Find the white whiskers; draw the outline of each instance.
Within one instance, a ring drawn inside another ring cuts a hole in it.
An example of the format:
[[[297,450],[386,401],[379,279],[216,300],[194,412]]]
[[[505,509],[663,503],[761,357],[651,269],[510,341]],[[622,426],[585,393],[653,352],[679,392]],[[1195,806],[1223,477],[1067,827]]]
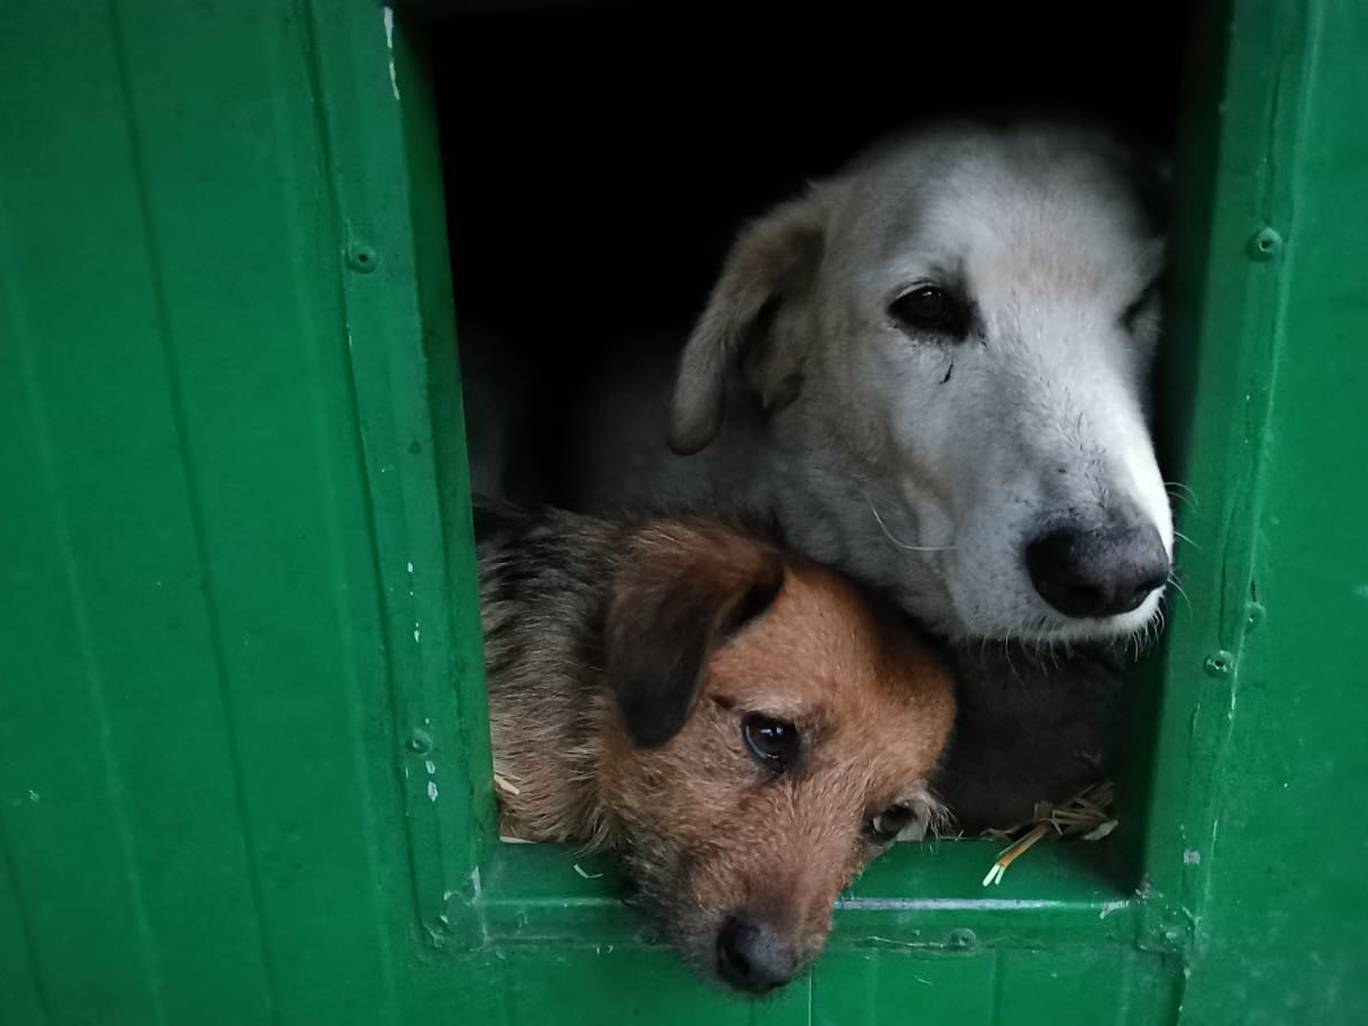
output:
[[[889,541],[896,546],[907,551],[926,552],[937,552],[954,550],[957,546],[919,546],[906,543],[895,537],[888,528],[884,520],[868,495],[864,494],[866,502],[880,530]]]

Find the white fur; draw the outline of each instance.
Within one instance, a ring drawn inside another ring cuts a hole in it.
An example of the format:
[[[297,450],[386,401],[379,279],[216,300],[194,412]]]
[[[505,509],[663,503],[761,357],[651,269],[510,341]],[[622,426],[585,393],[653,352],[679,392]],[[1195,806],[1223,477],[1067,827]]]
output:
[[[1033,589],[1023,558],[1024,544],[1051,523],[1129,506],[1151,521],[1172,554],[1172,518],[1141,404],[1158,328],[1157,307],[1147,308],[1126,327],[1121,316],[1159,272],[1162,248],[1127,181],[1127,152],[1098,133],[1041,124],[997,130],[961,125],[944,127],[884,146],[744,232],[680,360],[672,409],[666,414],[667,373],[626,366],[588,413],[582,500],[591,507],[722,502],[776,515],[792,544],[892,594],[905,608],[951,636],[1055,641],[1125,635],[1143,628],[1157,613],[1160,591],[1130,613],[1099,620],[1069,618],[1052,609]],[[982,332],[954,345],[912,339],[889,318],[888,304],[913,284],[957,274],[977,307]],[[766,302],[773,311],[763,340],[746,333]],[[703,448],[696,455],[674,456],[663,441],[667,430],[682,449]],[[726,367],[726,393],[712,387]]]

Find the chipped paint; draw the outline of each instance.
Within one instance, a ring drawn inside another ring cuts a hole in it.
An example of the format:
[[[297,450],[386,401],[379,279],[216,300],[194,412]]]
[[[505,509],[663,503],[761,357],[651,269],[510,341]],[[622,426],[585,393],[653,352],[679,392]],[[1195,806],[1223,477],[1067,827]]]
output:
[[[435,782],[430,780],[427,785],[427,794],[431,802],[435,802],[438,796],[438,788]]]
[[[394,28],[394,11],[386,5],[383,9],[383,20],[385,29],[387,50],[389,54],[388,67],[393,96],[396,101],[400,101],[400,94],[397,82],[397,74],[394,56],[393,34]]]
[[[1199,851],[1194,849],[1189,849],[1184,851],[1183,856],[1183,863],[1186,865],[1199,865],[1201,860],[1201,855]]]
[[[1059,909],[1069,907],[1069,903],[1045,899],[852,899],[838,899],[837,907],[843,909],[854,909],[872,911],[913,911],[926,910],[955,911],[998,909],[1011,910],[1034,909]]]
[[[433,760],[430,759],[425,761],[425,767],[428,774],[431,775],[435,774],[435,764]]]
[[[1109,916],[1124,909],[1128,904],[1126,900],[1115,900],[1104,903],[1099,913],[1099,919],[1104,920]]]

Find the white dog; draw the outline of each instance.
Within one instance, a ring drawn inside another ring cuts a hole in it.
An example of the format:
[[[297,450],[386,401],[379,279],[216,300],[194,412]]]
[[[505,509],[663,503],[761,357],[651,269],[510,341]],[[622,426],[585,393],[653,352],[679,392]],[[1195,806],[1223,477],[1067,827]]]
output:
[[[1144,413],[1145,380],[1158,334],[1162,239],[1141,194],[1154,174],[1129,150],[1098,131],[1038,122],[999,129],[970,124],[944,125],[884,144],[742,232],[677,363],[653,362],[654,349],[600,377],[600,392],[581,400],[579,424],[564,435],[578,507],[594,510],[729,506],[774,518],[795,547],[889,594],[912,614],[954,640],[1048,643],[1131,637],[1153,625],[1170,572],[1173,521]],[[1080,781],[1102,749],[1110,677],[1093,669],[1049,675],[1058,700],[1004,693],[997,664],[969,669],[992,694],[966,695],[966,714],[992,718],[960,727],[994,749],[971,769],[951,767],[960,816],[972,822],[1010,814]],[[1000,800],[965,814],[975,793],[995,789]],[[1050,766],[1049,747],[1061,745],[1078,764]]]
[[[679,361],[670,404],[650,384],[609,381],[579,442],[582,500],[594,507],[724,501],[775,515],[789,540],[810,555],[888,591],[909,611],[951,637],[1059,641],[1120,636],[1143,630],[1155,616],[1170,569],[1174,528],[1143,410],[1144,383],[1159,329],[1158,289],[1163,243],[1136,193],[1136,162],[1117,144],[1095,131],[1024,124],[1003,131],[963,125],[931,130],[880,148],[743,232]]]

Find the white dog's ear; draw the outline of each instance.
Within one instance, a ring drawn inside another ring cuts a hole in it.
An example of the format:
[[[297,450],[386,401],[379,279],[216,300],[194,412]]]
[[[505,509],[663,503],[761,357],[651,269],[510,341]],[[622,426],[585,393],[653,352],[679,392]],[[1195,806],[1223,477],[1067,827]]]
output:
[[[684,456],[705,448],[720,431],[728,372],[745,350],[746,377],[768,410],[796,396],[802,352],[795,339],[780,337],[761,338],[762,321],[770,320],[773,336],[792,332],[792,324],[783,325],[775,307],[786,294],[808,285],[822,253],[827,204],[815,188],[805,197],[782,206],[748,227],[731,249],[707,305],[682,351],[675,384],[668,440],[672,451]]]

